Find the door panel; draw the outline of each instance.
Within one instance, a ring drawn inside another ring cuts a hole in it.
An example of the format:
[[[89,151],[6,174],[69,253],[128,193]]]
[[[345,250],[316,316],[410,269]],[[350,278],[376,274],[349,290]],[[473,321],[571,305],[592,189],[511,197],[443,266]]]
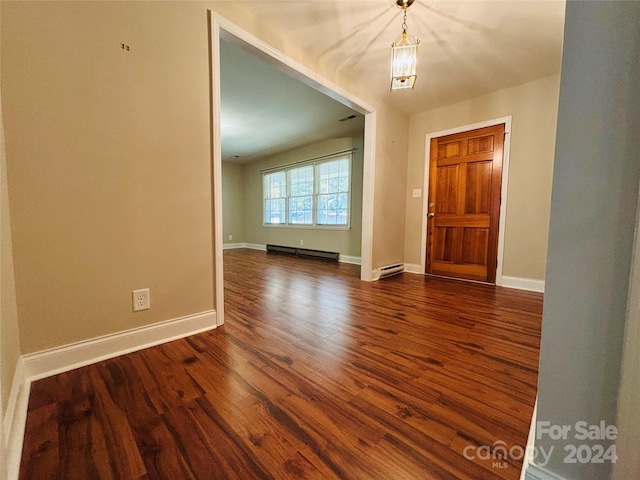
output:
[[[458,174],[459,168],[458,164],[453,166],[445,166],[438,169],[437,195],[440,200],[437,205],[436,209],[437,213],[456,213],[458,201]]]
[[[480,153],[493,152],[494,148],[494,135],[488,135],[469,139],[468,144],[468,155]]]
[[[488,236],[489,230],[486,228],[463,228],[463,235],[462,244],[467,247],[462,249],[462,263],[478,265],[486,265],[487,261],[487,254]]]
[[[429,214],[427,238],[427,273],[494,283],[496,271],[504,131],[504,124],[433,139],[431,145],[429,200]]]
[[[481,213],[490,214],[490,192],[491,172],[492,162],[485,161],[467,164],[467,177],[465,201],[465,214],[477,214]]]
[[[453,250],[454,246],[458,243],[453,237],[458,234],[458,229],[450,227],[437,228],[433,236],[435,236],[434,245],[435,253],[434,251],[435,259],[439,262],[444,262],[451,263],[455,261],[455,253]]]

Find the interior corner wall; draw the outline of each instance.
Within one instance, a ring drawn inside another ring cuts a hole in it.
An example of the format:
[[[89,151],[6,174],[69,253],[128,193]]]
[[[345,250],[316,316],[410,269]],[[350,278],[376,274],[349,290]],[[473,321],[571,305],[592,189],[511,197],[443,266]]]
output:
[[[421,198],[412,198],[412,189],[423,189],[426,154],[425,145],[427,134],[505,117],[512,116],[511,142],[505,233],[503,275],[544,281],[547,250],[548,230],[560,76],[554,75],[493,93],[474,99],[413,115],[410,119],[409,162],[407,175],[406,208],[405,257],[406,263],[421,264],[422,220],[423,202],[427,202],[426,191]]]
[[[15,285],[11,225],[9,206],[8,187],[6,167],[6,157],[2,105],[0,100],[0,201],[0,328],[0,367],[1,394],[0,422],[2,422],[7,411],[8,401],[18,360],[21,353]]]
[[[590,425],[615,425],[625,322],[627,315],[629,288],[640,174],[640,105],[637,99],[640,82],[640,2],[567,2],[550,226],[545,299],[543,314],[537,421],[572,427],[566,439],[555,441],[539,429],[535,447],[556,449],[545,469],[570,480],[598,480],[609,478],[611,462],[569,463],[565,461],[567,445],[600,444],[607,450],[611,440],[587,441],[576,439],[575,422],[583,421]],[[632,450],[637,456],[637,443]]]
[[[260,245],[273,244],[297,247],[302,238],[305,248],[338,252],[343,255],[359,257],[361,252],[362,220],[362,201],[363,141],[361,136],[332,139],[303,147],[244,164],[244,188],[245,222],[244,227],[246,242]],[[263,221],[263,194],[261,170],[334,153],[356,148],[352,158],[351,199],[351,228],[347,230],[338,230],[264,226]]]
[[[244,184],[243,165],[231,162],[224,161],[222,164],[222,203],[223,225],[223,243],[228,244],[245,243],[244,219],[245,215],[244,200]]]
[[[22,353],[28,353],[215,309],[212,242],[210,118],[207,13],[205,5],[176,2],[2,2],[2,88],[17,300]],[[151,310],[132,313],[132,290],[150,287]]]

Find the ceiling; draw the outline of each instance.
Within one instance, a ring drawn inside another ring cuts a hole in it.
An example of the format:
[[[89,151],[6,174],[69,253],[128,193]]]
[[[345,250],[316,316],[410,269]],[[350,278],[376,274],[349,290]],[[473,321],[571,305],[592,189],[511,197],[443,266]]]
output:
[[[557,0],[509,1],[467,0],[417,0],[408,10],[408,32],[421,40],[418,55],[418,79],[414,90],[389,91],[390,45],[401,32],[402,13],[391,0],[237,0],[241,5],[274,31],[283,32],[324,65],[332,65],[341,73],[409,115],[483,95],[557,73],[560,69],[565,2]],[[330,136],[336,120],[352,113],[349,109],[226,43],[221,56],[222,85],[223,159],[240,154],[240,160],[248,161],[261,155],[284,150]],[[240,131],[251,127],[252,141]]]
[[[365,118],[338,102],[291,77],[287,74],[229,43],[221,41],[221,140],[223,161],[232,161],[236,163],[247,163],[263,157],[327,139],[350,136],[363,133]],[[357,117],[346,120],[352,114]]]

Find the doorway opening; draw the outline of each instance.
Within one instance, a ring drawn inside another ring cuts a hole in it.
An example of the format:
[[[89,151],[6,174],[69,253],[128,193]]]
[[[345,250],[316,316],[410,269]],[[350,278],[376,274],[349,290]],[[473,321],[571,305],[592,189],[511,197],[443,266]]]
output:
[[[220,47],[221,40],[228,43],[277,68],[290,76],[335,100],[364,116],[364,134],[362,178],[362,227],[361,250],[361,280],[371,281],[372,277],[373,189],[376,124],[376,111],[373,107],[320,76],[217,14],[209,11],[210,56],[211,122],[213,213],[213,253],[215,280],[215,293],[216,324],[220,327],[224,322],[223,229],[222,188],[221,104]]]

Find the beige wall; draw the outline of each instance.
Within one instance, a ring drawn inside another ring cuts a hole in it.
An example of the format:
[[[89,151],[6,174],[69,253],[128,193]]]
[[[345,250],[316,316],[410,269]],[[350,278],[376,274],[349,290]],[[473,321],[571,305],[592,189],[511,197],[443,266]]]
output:
[[[350,91],[378,109],[373,267],[403,258],[406,174],[407,117],[382,104],[363,87],[350,81],[279,34],[266,29],[238,3],[220,2],[3,2],[2,27],[2,93],[4,105],[18,312],[23,354],[215,308],[213,280],[207,8],[211,8],[281,51]],[[146,287],[151,288],[151,311],[131,313],[131,290]],[[120,49],[121,42],[130,45],[130,51]]]
[[[1,257],[0,272],[0,349],[1,381],[0,388],[1,393],[0,423],[6,414],[7,402],[11,389],[14,373],[20,352],[20,341],[18,325],[11,232],[11,223],[9,210],[8,187],[6,171],[6,156],[4,132],[1,103],[0,106],[0,195],[0,253]]]
[[[409,133],[409,122],[407,117],[387,107],[383,107],[378,111],[377,120],[379,134],[376,145],[376,157],[374,187],[374,208],[373,231],[374,244],[373,253],[373,268],[405,261],[404,252],[404,242],[407,183],[408,173],[406,160],[408,155]],[[401,197],[404,201],[396,201]]]
[[[427,134],[512,115],[511,146],[506,219],[503,275],[523,278],[544,280],[545,274],[551,190],[559,91],[559,76],[555,75],[467,101],[412,116],[410,120],[409,161],[407,179],[406,201],[407,207],[405,245],[405,259],[407,263],[420,264],[421,248],[422,203],[426,198],[411,198],[412,189],[423,188],[425,157],[425,140]]]
[[[179,3],[59,2],[48,3],[6,2],[2,10],[2,82],[18,308],[23,354],[207,310],[214,308],[212,277],[212,232],[206,10],[181,7]],[[132,314],[131,290],[150,287],[152,309]],[[130,51],[121,50],[120,43],[130,44]]]
[[[336,251],[344,255],[359,257],[361,248],[362,188],[362,171],[363,165],[362,138],[339,138],[322,142],[263,159],[244,165],[245,225],[246,239],[247,243],[298,246],[301,238],[304,242],[304,246],[308,248],[329,251]],[[268,227],[263,225],[263,208],[262,175],[260,170],[350,149],[356,148],[352,160],[351,207],[351,230],[333,230],[283,227]]]
[[[244,217],[245,213],[244,202],[244,182],[243,165],[230,162],[222,162],[222,187],[223,239],[224,243],[242,243],[246,242],[245,237]],[[229,239],[229,235],[232,235],[233,239]]]

